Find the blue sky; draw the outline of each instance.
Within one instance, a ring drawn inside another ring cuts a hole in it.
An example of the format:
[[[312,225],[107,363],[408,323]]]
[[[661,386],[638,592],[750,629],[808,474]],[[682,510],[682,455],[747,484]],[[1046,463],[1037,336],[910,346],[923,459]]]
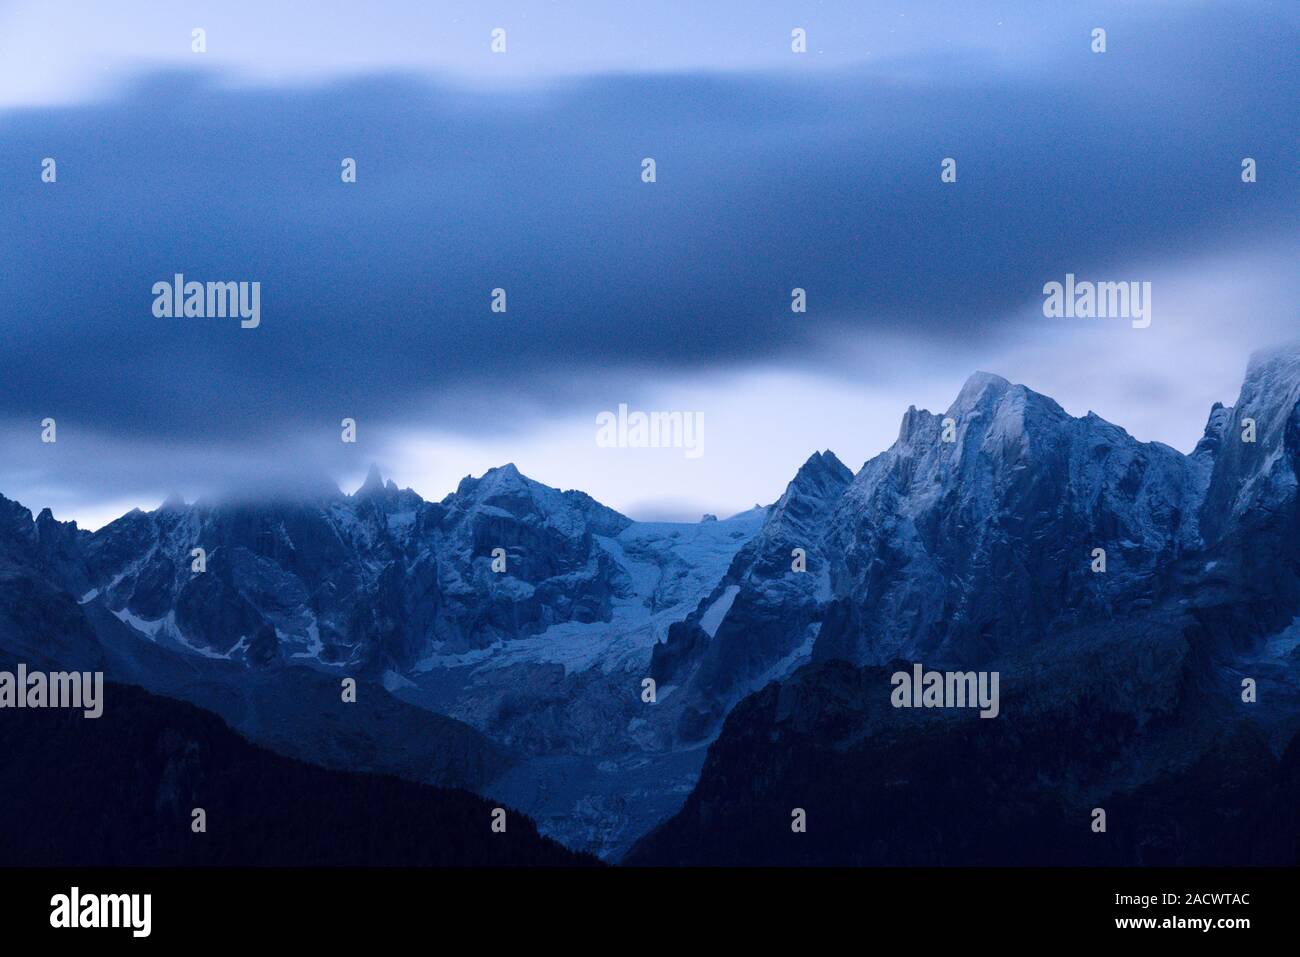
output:
[[[147,4],[0,4],[0,448],[0,493],[94,526],[128,508],[322,473],[352,488],[371,461],[428,497],[440,498],[463,476],[508,461],[547,484],[581,488],[636,517],[693,518],[773,500],[808,453],[830,447],[854,468],[891,442],[907,405],[945,408],[971,370],[988,369],[1050,394],[1076,415],[1092,409],[1141,437],[1191,449],[1213,401],[1232,401],[1250,350],[1295,336],[1297,15],[1283,4],[959,4],[650,4],[316,4],[308,17],[261,3]],[[1153,283],[1153,324],[1043,318],[1041,286],[1065,276]],[[151,286],[179,271],[191,279],[261,281],[263,324],[153,317]],[[595,416],[618,406],[703,413],[705,453],[596,447]],[[338,442],[342,417],[358,420],[358,444]],[[808,55],[789,52],[793,27],[808,30]],[[793,286],[808,289],[808,313],[789,312]],[[358,182],[340,183],[339,160],[357,158]],[[55,446],[38,441],[46,415],[60,423]],[[58,159],[58,183],[40,182],[40,160]],[[958,182],[940,183],[940,160],[957,158]],[[208,53],[190,52],[192,27],[207,29]],[[1243,156],[1257,159],[1259,182],[1240,182]],[[490,30],[507,29],[507,53],[489,52]],[[488,309],[494,287],[507,289],[508,313]],[[1107,29],[1107,53],[1088,49],[1094,26]],[[640,182],[644,156],[656,158],[658,182]]]

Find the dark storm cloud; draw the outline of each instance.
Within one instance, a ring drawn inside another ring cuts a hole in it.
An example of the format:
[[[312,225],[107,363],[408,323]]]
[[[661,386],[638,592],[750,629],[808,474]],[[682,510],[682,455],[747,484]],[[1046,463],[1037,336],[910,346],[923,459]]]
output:
[[[518,410],[575,402],[621,366],[631,379],[772,359],[794,365],[824,354],[827,337],[903,329],[922,339],[1012,335],[1006,315],[1040,299],[1042,282],[1070,271],[1136,279],[1132,264],[1167,260],[1290,226],[1297,208],[1292,156],[1296,82],[1293,39],[1244,16],[1187,15],[1129,31],[1104,55],[1090,54],[1085,40],[1061,60],[1002,71],[976,60],[931,58],[804,78],[730,75],[616,76],[484,92],[390,76],[307,89],[235,89],[183,74],[152,75],[109,103],[0,114],[0,324],[0,421],[28,423],[54,413],[88,431],[126,441],[260,443],[303,427],[333,429],[342,415],[478,431],[516,420]],[[189,279],[261,282],[261,328],[241,331],[237,319],[155,319],[151,286],[181,271]],[[1244,154],[1259,160],[1260,182],[1244,190],[1237,171]],[[58,185],[40,184],[37,164],[46,155],[58,159]],[[809,314],[790,315],[791,287],[808,289]],[[958,158],[958,184],[940,184],[939,161]],[[340,158],[356,157],[359,183],[339,182]],[[489,311],[492,288],[507,289],[509,314]],[[643,156],[658,161],[658,183],[639,181]]]

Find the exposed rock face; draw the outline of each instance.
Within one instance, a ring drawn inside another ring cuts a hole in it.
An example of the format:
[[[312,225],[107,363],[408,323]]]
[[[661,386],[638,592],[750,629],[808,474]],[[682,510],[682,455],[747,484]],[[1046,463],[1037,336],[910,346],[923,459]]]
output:
[[[23,661],[35,668],[92,670],[102,667],[104,657],[94,632],[74,597],[58,584],[63,579],[84,580],[78,556],[79,548],[87,536],[72,523],[55,523],[47,509],[34,521],[30,511],[0,495],[0,660],[12,663]]]
[[[1255,356],[1236,407],[1212,409],[1205,437],[1190,456],[1158,443],[1143,443],[1091,413],[1073,418],[1051,399],[988,373],[973,374],[945,414],[908,409],[895,443],[851,478],[818,455],[809,460],[715,591],[656,648],[652,670],[658,680],[686,683],[698,699],[696,721],[682,733],[706,736],[734,700],[728,696],[789,673],[804,642],[815,636],[811,658],[879,664],[897,657],[971,668],[1091,623],[1119,620],[1169,601],[1185,599],[1224,624],[1225,639],[1245,644],[1285,625],[1300,607],[1300,550],[1295,517],[1297,457],[1300,453],[1300,349],[1292,347]],[[791,572],[791,549],[805,549],[807,572]],[[1255,421],[1257,442],[1241,441],[1245,420]]]
[[[1050,399],[992,375],[975,374],[943,417],[909,409],[895,445],[865,465],[840,503],[825,545],[832,558],[832,590],[836,598],[814,652],[817,659],[838,657],[865,664],[904,655],[973,666],[1014,648],[1050,639],[1054,632],[1159,601],[1169,590],[1169,569],[1196,540],[1197,497],[1203,476],[1196,463],[1163,444],[1138,442],[1121,429],[1093,415],[1074,419]],[[1093,549],[1105,549],[1106,572],[1092,571]],[[953,441],[944,441],[944,420],[951,420]]]
[[[169,505],[149,515],[135,510],[94,535],[53,520],[47,510],[34,520],[28,510],[0,497],[0,665],[10,670],[20,662],[35,670],[104,670],[110,679],[132,683],[211,709],[253,740],[286,754],[328,767],[382,772],[449,786],[481,788],[513,763],[509,753],[469,726],[394,699],[358,671],[358,700],[342,711],[339,677],[313,668],[288,667],[273,621],[292,615],[307,598],[312,573],[282,549],[284,540],[260,536],[269,515],[277,515],[277,527],[313,526],[309,508],[298,506],[207,510]],[[192,574],[189,555],[194,531],[202,531],[210,559],[207,572]],[[244,542],[264,545],[262,555]]]
[[[739,551],[721,582],[688,618],[670,629],[667,642],[655,648],[650,670],[659,682],[683,684],[690,703],[677,730],[686,741],[709,736],[735,700],[807,658],[830,591],[829,562],[822,546],[830,517],[852,479],[852,473],[831,452],[820,452],[808,459],[768,514],[762,529]]]
[[[549,827],[571,839],[599,841],[590,850],[614,855],[680,802],[702,756],[670,754],[674,711],[649,707],[639,696],[653,645],[716,585],[734,556],[762,523],[764,510],[701,523],[634,523],[582,493],[549,489],[508,466],[463,481],[455,493],[434,504],[384,481],[375,469],[354,496],[330,488],[248,496],[247,500],[191,505],[172,499],[153,512],[134,511],[91,535],[0,500],[0,575],[8,555],[25,585],[0,596],[0,612],[12,601],[14,629],[0,619],[0,649],[32,662],[102,664],[111,678],[213,709],[254,742],[325,767],[386,772],[410,779],[491,792],[492,782],[524,762],[571,756],[586,777],[565,783],[573,822],[556,809],[554,793],[521,795],[549,811]],[[621,761],[644,780],[645,800],[627,802],[605,759]],[[340,678],[358,681],[356,702],[340,706]],[[670,767],[664,776],[644,766],[662,756]],[[531,780],[522,769],[511,780]]]
[[[368,669],[407,668],[432,649],[463,651],[538,632],[558,622],[608,620],[612,597],[627,584],[594,536],[618,534],[630,521],[579,492],[560,492],[530,481],[510,465],[463,481],[457,491],[436,505],[386,483],[375,470],[354,496],[335,494],[307,500],[191,506],[171,503],[150,514],[135,511],[80,541],[88,580],[110,609],[155,636],[161,633],[207,654],[241,657],[257,635],[272,627],[289,655]],[[205,551],[206,572],[194,573],[192,551]],[[493,571],[495,553],[505,570]]]
[[[629,587],[625,576],[596,541],[596,536],[615,536],[632,522],[578,491],[560,492],[525,478],[511,465],[489,471],[480,479],[465,478],[454,495],[444,499],[438,529],[440,541],[441,591],[448,605],[437,634],[451,651],[484,646],[503,639],[539,633],[552,625],[568,621],[589,622],[610,620],[612,599]],[[493,550],[504,549],[505,572],[492,571]]]
[[[628,858],[636,863],[1073,864],[1294,864],[1300,861],[1300,827],[1291,808],[1300,793],[1300,512],[1300,349],[1293,347],[1255,356],[1235,407],[1214,406],[1203,439],[1191,455],[1139,442],[1092,415],[1075,420],[1045,397],[986,374],[973,377],[944,417],[909,410],[895,446],[865,466],[841,498],[821,543],[831,560],[831,592],[812,664],[737,704],[710,750],[699,784],[681,811],[639,844]],[[965,710],[912,710],[890,707],[891,675],[915,662],[931,667],[997,669],[1002,679],[1001,714],[988,722]],[[789,816],[795,806],[807,812],[807,833],[792,832]],[[1095,807],[1110,815],[1106,834],[1090,828]],[[1092,571],[1093,547],[1107,550],[1107,571]],[[955,428],[954,442],[943,443],[944,418]]]
[[[1300,606],[1300,510],[1297,506],[1297,477],[1300,473],[1300,348],[1257,353],[1251,360],[1238,402],[1232,408],[1214,407],[1204,434],[1193,455],[1210,473],[1199,511],[1203,538],[1201,561],[1184,572],[1186,592],[1199,617],[1218,639],[1239,649],[1249,648],[1260,635],[1276,631],[1292,620]],[[1242,441],[1249,436],[1252,421],[1254,442]]]

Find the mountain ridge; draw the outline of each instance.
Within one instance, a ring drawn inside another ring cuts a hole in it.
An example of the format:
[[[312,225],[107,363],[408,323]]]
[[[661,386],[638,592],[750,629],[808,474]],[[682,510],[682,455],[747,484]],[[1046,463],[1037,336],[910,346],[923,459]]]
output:
[[[1195,679],[1213,685],[1300,612],[1300,533],[1295,491],[1300,459],[1300,349],[1291,346],[1253,358],[1236,405],[1211,407],[1204,435],[1190,454],[1142,441],[1092,413],[1072,417],[1049,397],[990,373],[973,373],[943,415],[908,407],[895,442],[853,473],[830,450],[811,454],[772,506],[698,523],[636,522],[577,490],[561,491],[526,477],[511,463],[468,477],[437,503],[386,480],[374,465],[357,491],[190,503],[171,497],[153,512],[132,511],[92,533],[0,497],[0,650],[50,662],[109,668],[110,677],[213,709],[254,742],[326,767],[362,768],[489,793],[498,780],[547,833],[605,858],[616,857],[685,798],[705,752],[746,698],[840,659],[860,668],[914,660],[936,667],[997,667],[1051,653],[1080,654],[1096,629],[1135,627],[1143,642],[1177,631],[1206,663]],[[323,720],[341,677],[355,677],[363,693],[347,738]],[[1290,674],[1280,647],[1253,666],[1285,692]],[[644,800],[631,806],[619,788],[634,780]],[[1255,420],[1256,442],[1242,442],[1247,418]],[[312,702],[301,713],[286,711],[285,700]]]

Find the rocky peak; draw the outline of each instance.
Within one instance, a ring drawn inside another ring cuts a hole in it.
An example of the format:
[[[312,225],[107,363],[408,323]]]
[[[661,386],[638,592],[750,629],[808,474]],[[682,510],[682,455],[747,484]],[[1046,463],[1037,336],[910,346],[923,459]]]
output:
[[[1245,548],[1245,540],[1255,536],[1254,532],[1246,534],[1245,526],[1294,510],[1300,466],[1300,342],[1257,352],[1251,356],[1238,400],[1232,408],[1216,404],[1194,456],[1213,463],[1201,511],[1201,523],[1208,545],[1225,538],[1237,539]]]
[[[0,548],[11,542],[15,544],[31,544],[35,538],[35,527],[30,510],[18,503],[0,496]]]
[[[815,452],[799,469],[790,485],[790,489],[817,491],[843,486],[852,479],[852,471],[840,461],[831,450]]]
[[[772,538],[775,533],[804,535],[807,544],[823,522],[828,518],[835,505],[853,480],[853,474],[831,451],[813,453],[799,470],[769,514],[762,537]]]
[[[978,371],[969,376],[949,410],[950,414],[996,403],[1012,388],[1025,388],[1013,386],[1007,379],[992,373]]]
[[[381,472],[377,465],[372,463],[368,471],[365,481],[357,491],[354,497],[364,498],[373,496],[384,491],[385,485]]]

